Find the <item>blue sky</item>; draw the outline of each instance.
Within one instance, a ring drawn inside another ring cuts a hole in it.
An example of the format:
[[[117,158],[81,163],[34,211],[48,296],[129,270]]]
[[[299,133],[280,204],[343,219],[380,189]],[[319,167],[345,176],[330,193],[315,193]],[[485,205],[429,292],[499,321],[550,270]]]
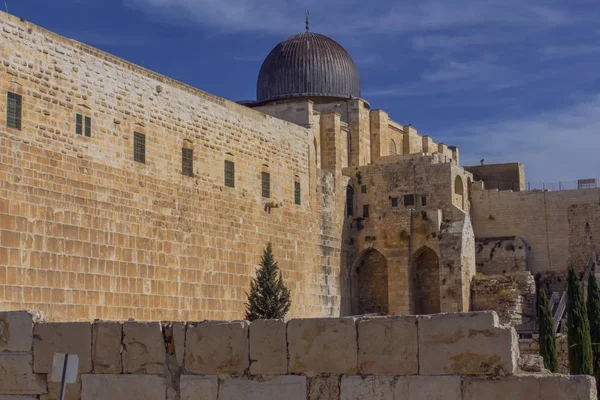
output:
[[[600,3],[596,0],[437,0],[372,1],[336,0],[6,0],[9,12],[60,34],[89,44],[158,72],[231,100],[255,99],[256,78],[263,59],[280,40],[304,30],[304,11],[311,10],[311,30],[328,35],[344,46],[355,60],[362,80],[362,95],[373,107],[386,110],[393,119],[403,124],[411,123],[424,135],[431,135],[436,141],[460,146],[462,165],[477,164],[482,157],[488,162],[525,162],[527,180],[548,182],[600,176]]]

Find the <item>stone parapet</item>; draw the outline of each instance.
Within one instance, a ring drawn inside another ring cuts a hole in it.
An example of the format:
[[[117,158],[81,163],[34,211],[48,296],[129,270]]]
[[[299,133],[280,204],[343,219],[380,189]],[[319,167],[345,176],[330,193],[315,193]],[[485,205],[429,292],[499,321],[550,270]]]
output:
[[[48,381],[54,353],[65,352],[78,355],[80,360],[78,381],[67,386],[67,400],[106,399],[194,400],[255,399],[319,400],[400,399],[462,400],[511,398],[546,399],[572,398],[578,400],[595,400],[596,389],[593,377],[564,376],[545,373],[522,375],[517,368],[518,344],[514,330],[500,324],[495,312],[378,317],[277,320],[218,322],[138,322],[50,323],[38,322],[32,313],[10,312],[0,314],[0,343],[5,347],[0,353],[0,400],[32,399],[47,400],[58,398],[60,384]]]

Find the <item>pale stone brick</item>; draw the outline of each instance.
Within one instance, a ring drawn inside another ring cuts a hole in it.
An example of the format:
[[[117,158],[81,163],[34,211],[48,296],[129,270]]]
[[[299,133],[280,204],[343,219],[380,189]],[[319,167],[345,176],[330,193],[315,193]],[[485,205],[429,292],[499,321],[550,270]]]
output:
[[[48,393],[40,396],[40,400],[61,400],[60,397],[61,384],[56,382],[48,382]],[[81,383],[71,383],[66,385],[65,397],[64,400],[81,400]]]
[[[219,400],[237,400],[241,399],[248,400],[273,400],[277,399],[296,400],[306,400],[306,377],[302,376],[291,376],[279,376],[264,380],[256,380],[238,379],[232,378],[223,380],[219,386]]]
[[[201,323],[195,326],[189,325],[187,329],[186,337],[185,366],[188,372],[199,374],[221,374],[226,373],[243,374],[249,366],[248,333],[248,321],[238,321],[236,322],[211,322]]]
[[[30,352],[32,349],[32,345],[33,323],[43,318],[43,316],[25,311],[16,311],[12,312],[0,312],[0,352]]]
[[[543,375],[525,375],[519,376],[503,377],[499,379],[467,378],[463,384],[463,400],[469,400],[537,399],[544,400],[597,400],[597,395],[595,381],[591,376],[544,375]]]
[[[124,348],[122,356],[124,373],[139,374],[165,374],[166,350],[160,322],[125,322],[123,325],[123,344]]]
[[[411,316],[407,317],[397,317],[371,318],[358,321],[358,329],[359,351],[358,356],[359,370],[360,374],[401,375],[410,375],[418,373],[418,356],[417,317]]]
[[[91,324],[87,323],[40,323],[34,325],[33,336],[34,373],[51,373],[53,357],[55,353],[75,354],[79,356],[79,365],[78,372],[79,374],[91,372],[92,368],[91,353]]]
[[[251,323],[249,329],[249,347],[251,364],[249,372],[253,375],[283,375],[287,373],[287,354],[286,331],[286,323],[281,320],[258,320]]]
[[[343,376],[341,381],[340,400],[394,400],[394,389],[395,381],[393,377],[379,376]]]
[[[217,376],[182,375],[180,379],[180,400],[217,400],[218,394],[218,389],[219,385]]]
[[[123,372],[121,353],[122,347],[121,343],[122,337],[122,325],[118,322],[95,322],[92,327],[93,337],[93,352],[92,357],[94,373],[118,374]]]
[[[396,383],[394,400],[418,400],[422,399],[433,400],[462,400],[461,383],[461,376],[400,376]]]
[[[325,319],[299,319],[291,320],[288,324],[287,339],[288,337],[289,367],[289,373],[302,373],[308,376],[313,376],[317,374],[349,374],[357,372],[357,332],[354,318],[327,318]]]
[[[475,313],[451,314],[443,314],[419,317],[418,322],[419,344],[419,375],[447,375],[452,374],[475,375],[484,375],[511,374],[516,371],[519,352],[516,334],[513,328],[499,326],[497,314],[493,312],[479,312]]]
[[[46,381],[43,376],[34,374],[32,370],[32,357],[30,353],[4,353],[0,355],[0,393],[7,394],[43,394],[47,391]]]
[[[127,399],[164,400],[166,395],[166,383],[165,378],[154,375],[111,375],[107,374],[89,375],[81,375],[82,381],[82,400],[104,400]]]
[[[10,395],[0,395],[0,400],[37,400],[38,398],[39,397],[30,396]]]
[[[309,387],[308,400],[339,400],[340,396],[340,376],[333,375],[331,376],[321,376],[309,379]]]

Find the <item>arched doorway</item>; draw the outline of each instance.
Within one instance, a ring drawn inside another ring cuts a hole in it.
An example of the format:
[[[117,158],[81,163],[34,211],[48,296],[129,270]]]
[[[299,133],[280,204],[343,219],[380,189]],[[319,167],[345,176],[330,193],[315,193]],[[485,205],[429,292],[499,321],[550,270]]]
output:
[[[454,182],[454,199],[455,205],[459,206],[460,208],[464,209],[464,185],[462,180],[460,176],[457,175]]]
[[[428,247],[424,246],[415,253],[413,257],[412,272],[412,314],[433,314],[441,312],[440,297],[439,259],[436,253]]]
[[[352,314],[389,313],[388,296],[388,277],[387,260],[381,253],[374,249],[370,249],[357,259],[352,268],[352,286],[353,290],[352,309]]]

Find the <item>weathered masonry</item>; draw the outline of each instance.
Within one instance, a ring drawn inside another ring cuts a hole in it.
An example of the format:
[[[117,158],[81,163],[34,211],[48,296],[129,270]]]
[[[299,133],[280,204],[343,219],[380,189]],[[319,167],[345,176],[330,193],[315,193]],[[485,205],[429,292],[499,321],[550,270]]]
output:
[[[54,352],[79,355],[77,383],[67,385],[66,398],[89,400],[140,399],[151,400],[277,400],[352,400],[371,399],[394,400],[440,399],[447,400],[498,400],[507,398],[539,400],[596,400],[596,385],[593,377],[523,372],[515,331],[498,323],[497,316],[494,312],[395,317],[296,319],[287,322],[276,320],[188,323],[130,322],[44,323],[39,313],[14,312],[0,314],[0,321],[7,335],[0,337],[0,397],[18,395],[20,399],[54,399],[58,394],[59,384],[48,382]]]

